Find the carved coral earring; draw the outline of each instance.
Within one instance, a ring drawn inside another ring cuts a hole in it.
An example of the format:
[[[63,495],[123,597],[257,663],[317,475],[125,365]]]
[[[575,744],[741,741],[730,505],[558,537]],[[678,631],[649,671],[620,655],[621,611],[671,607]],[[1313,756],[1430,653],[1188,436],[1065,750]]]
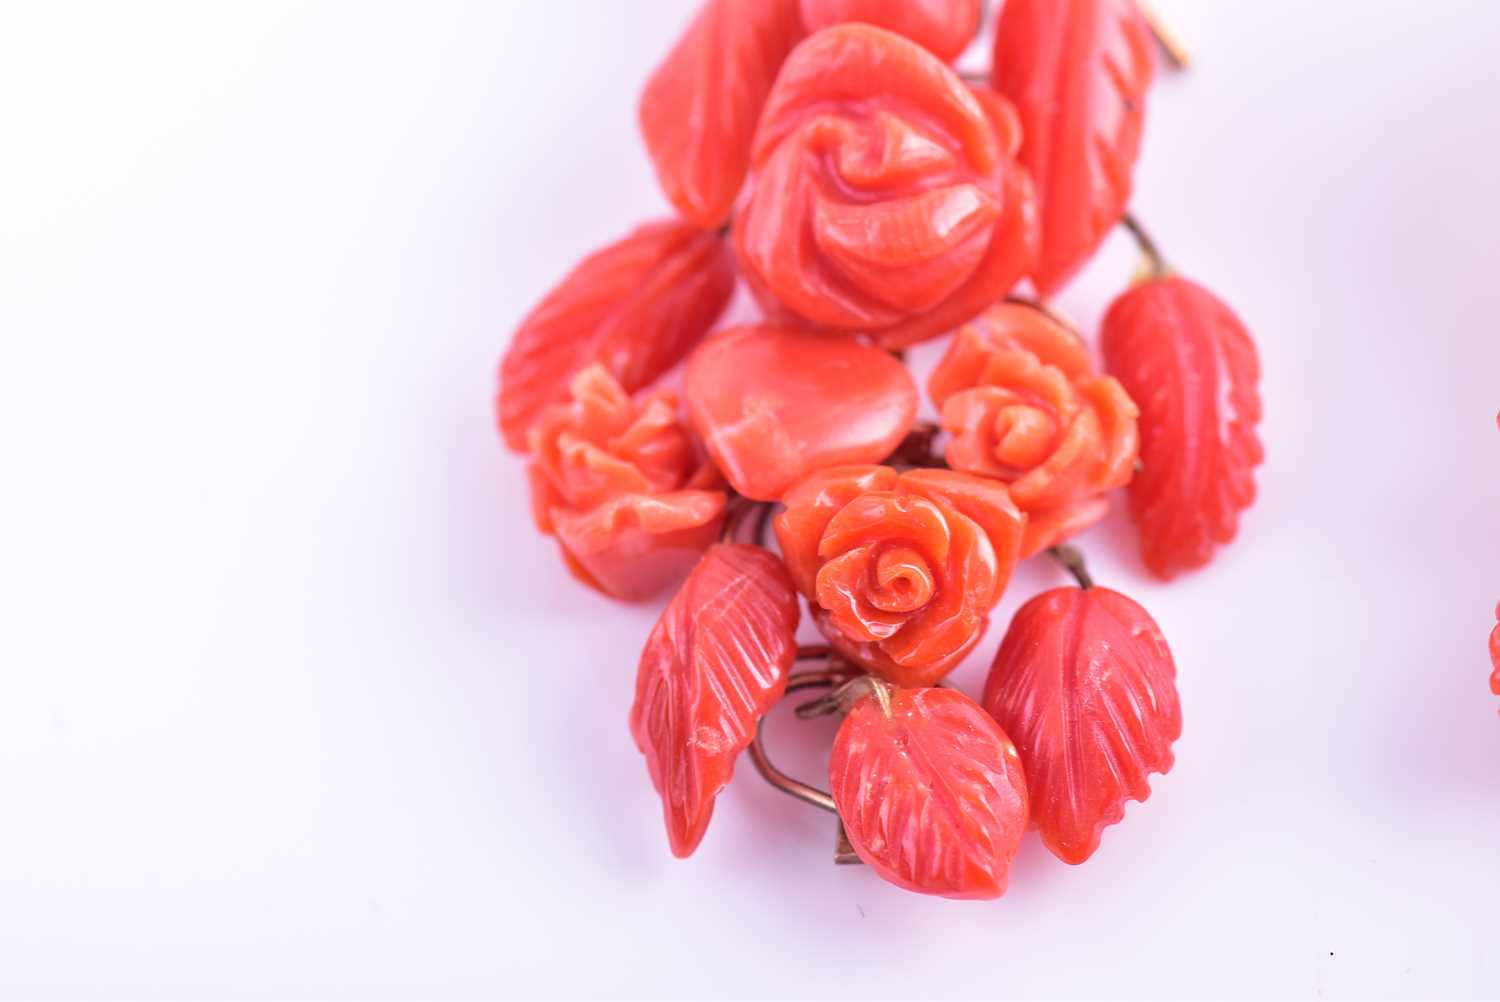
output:
[[[661,800],[670,851],[684,857],[699,846],[741,751],[781,791],[838,816],[836,861],[859,864],[904,890],[960,898],[998,898],[1028,826],[1060,860],[1079,864],[1098,851],[1104,831],[1171,766],[1182,723],[1174,660],[1157,622],[1134,600],[1094,582],[1074,541],[1125,491],[1145,568],[1164,580],[1204,565],[1235,536],[1261,460],[1257,351],[1244,325],[1217,296],[1176,274],[1128,206],[1159,46],[1181,67],[1186,51],[1138,0],[1007,0],[995,25],[991,71],[976,83],[951,68],[980,30],[981,0],[708,0],[647,83],[638,108],[642,135],[674,218],[644,225],[583,261],[522,320],[501,365],[497,420],[507,446],[527,456],[535,522],[580,582],[612,598],[644,602],[673,591],[640,656],[629,728]],[[1047,307],[1119,224],[1137,239],[1145,273],[1111,305],[1098,336],[1100,353]],[[825,791],[774,766],[760,734],[764,715],[787,694],[822,688],[796,715],[841,714]],[[1005,632],[978,701],[946,681],[980,644],[1017,563],[1044,554],[1075,580],[1024,603]],[[919,390],[904,362],[905,347],[940,337],[948,344],[926,387],[940,421],[918,421]],[[714,330],[739,280],[760,307],[759,323]],[[803,611],[824,642],[798,646]],[[654,384],[681,371],[681,397]]]

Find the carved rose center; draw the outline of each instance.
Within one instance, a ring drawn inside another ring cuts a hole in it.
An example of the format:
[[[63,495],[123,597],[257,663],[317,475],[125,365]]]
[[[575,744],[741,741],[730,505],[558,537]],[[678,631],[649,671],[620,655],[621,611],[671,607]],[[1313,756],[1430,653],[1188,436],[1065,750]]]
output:
[[[883,550],[874,562],[867,596],[869,603],[883,611],[901,613],[914,611],[926,605],[931,599],[936,588],[936,581],[924,556],[913,547],[896,545]]]
[[[1039,407],[1023,404],[1014,404],[998,409],[994,421],[994,456],[1003,465],[1022,470],[1031,469],[1043,462],[1054,450],[1059,430],[1057,418],[1051,411]]]

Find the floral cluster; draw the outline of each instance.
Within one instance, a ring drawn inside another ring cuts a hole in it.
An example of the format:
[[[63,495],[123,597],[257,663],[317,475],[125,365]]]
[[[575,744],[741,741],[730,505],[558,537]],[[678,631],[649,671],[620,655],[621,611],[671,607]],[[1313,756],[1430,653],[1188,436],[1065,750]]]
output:
[[[645,145],[675,217],[646,224],[587,258],[523,320],[501,365],[496,417],[506,445],[527,457],[535,521],[579,581],[612,598],[642,602],[673,592],[640,657],[630,730],[661,798],[671,851],[688,856],[705,836],[715,801],[745,749],[773,785],[839,816],[839,855],[908,890],[961,898],[999,897],[1022,834],[1031,827],[1060,859],[1082,863],[1130,799],[1146,799],[1149,775],[1168,771],[1181,724],[1172,656],[1153,618],[1127,596],[1094,584],[1072,539],[1105,516],[1115,492],[1126,491],[1145,566],[1163,579],[1202,565],[1235,536],[1260,460],[1257,352],[1240,320],[1209,291],[1172,273],[1127,208],[1155,56],[1151,25],[1132,0],[1006,0],[994,29],[992,71],[981,85],[952,68],[982,28],[980,0],[707,0],[645,87],[638,112]],[[1141,242],[1148,273],[1113,303],[1098,335],[1100,354],[1047,304],[1122,222]],[[841,714],[826,793],[779,773],[759,740],[762,717],[790,692],[824,688],[797,715]],[[1051,589],[1022,605],[1001,642],[979,701],[945,681],[980,642],[1020,560],[1052,557],[1078,585]],[[905,363],[905,347],[940,337],[949,341],[925,388],[936,422],[918,418],[924,400]],[[738,281],[761,308],[758,324],[717,327]],[[822,642],[798,644],[803,613]]]

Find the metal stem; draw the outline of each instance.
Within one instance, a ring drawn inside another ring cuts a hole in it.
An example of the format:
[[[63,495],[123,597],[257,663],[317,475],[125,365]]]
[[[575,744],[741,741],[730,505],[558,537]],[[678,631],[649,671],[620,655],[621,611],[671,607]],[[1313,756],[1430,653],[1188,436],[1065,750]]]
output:
[[[1150,0],[1137,0],[1138,7],[1158,44],[1166,56],[1173,69],[1180,71],[1190,68],[1192,61],[1189,53],[1181,38],[1157,12]]]
[[[1047,552],[1054,560],[1071,574],[1082,589],[1088,589],[1094,587],[1094,582],[1087,569],[1086,563],[1082,552],[1072,545],[1061,544],[1049,548]]]
[[[1053,322],[1078,334],[1072,323],[1050,309],[1046,303],[1021,295],[1012,294],[1006,297],[1004,302],[1029,308],[1035,310]]]
[[[774,502],[762,502],[755,524],[754,537],[757,545],[766,548],[769,527],[773,511],[776,506]]]
[[[863,863],[851,843],[841,819],[837,825],[834,859],[834,864],[845,865],[857,865]]]
[[[757,723],[756,734],[749,748],[751,758],[761,776],[771,785],[782,792],[797,799],[837,815],[837,807],[830,794],[783,773],[769,760],[763,745],[763,719]],[[794,673],[789,680],[787,688],[788,693],[810,688],[831,688],[847,682],[851,676],[848,672],[832,671]]]
[[[1171,270],[1158,245],[1135,216],[1127,212],[1121,218],[1121,223],[1131,235],[1145,258],[1150,279],[1157,279],[1167,276]]]

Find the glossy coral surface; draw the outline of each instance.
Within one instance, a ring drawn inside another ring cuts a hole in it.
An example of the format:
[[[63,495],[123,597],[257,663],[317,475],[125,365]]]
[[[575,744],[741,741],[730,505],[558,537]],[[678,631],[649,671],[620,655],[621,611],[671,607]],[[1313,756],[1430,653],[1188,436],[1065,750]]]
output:
[[[639,665],[629,728],[661,799],[672,853],[680,858],[690,855],[701,841],[711,816],[715,797],[729,781],[737,756],[753,740],[758,720],[783,695],[796,653],[795,633],[799,615],[797,596],[782,562],[763,548],[741,544],[717,544],[709,550],[691,573],[649,634]]]
[[[832,646],[849,659],[899,685],[929,685],[944,676],[978,642],[1016,562],[1026,520],[1000,482],[948,470],[913,470],[901,474],[885,466],[851,466],[822,470],[801,481],[782,498],[787,509],[774,520],[776,533],[793,580],[809,601],[811,615]]]
[[[1490,680],[1490,685],[1493,693],[1500,696],[1500,622],[1497,622],[1489,637],[1489,650],[1493,668]],[[1496,612],[1497,620],[1500,620],[1500,605],[1497,605]]]
[[[1033,265],[1037,219],[1029,180],[1011,157],[1019,138],[1016,119],[997,95],[981,100],[941,60],[899,35],[866,24],[844,24],[822,30],[801,43],[787,60],[769,98],[754,143],[752,188],[735,222],[736,249],[747,281],[769,315],[824,329],[869,333],[884,347],[897,347],[947,332],[1005,294]]]
[[[1033,820],[1049,850],[1068,863],[1083,863],[1098,847],[1103,829],[1122,820],[1126,800],[1148,798],[1150,773],[1166,773],[1173,765],[1172,743],[1180,736],[1182,724],[1172,656],[1159,628],[1145,610],[1124,595],[1101,587],[1053,589],[1032,599],[1018,611],[995,658],[982,702],[1016,744],[1025,766]]]
[[[1015,748],[991,716],[970,699],[952,688],[892,689],[887,707],[871,695],[856,703],[836,734],[830,765],[830,787],[849,840],[860,858],[883,878],[907,890],[953,898],[985,899],[1000,897],[1007,887],[1009,867],[1027,825],[1027,783]]]
[[[548,409],[530,430],[532,460],[528,469],[534,518],[540,531],[557,536],[570,569],[585,583],[619,599],[636,600],[651,597],[680,579],[718,535],[726,498],[715,470],[701,459],[686,429],[676,419],[676,397],[667,391],[635,403],[603,366],[595,363],[578,374],[572,382],[572,402]]]
[[[945,62],[954,62],[978,32],[981,12],[981,0],[801,0],[800,6],[803,25],[810,33],[842,22],[864,22],[895,32],[920,45]]]
[[[501,364],[496,417],[508,447],[524,452],[529,427],[547,406],[566,401],[572,377],[590,363],[600,362],[629,393],[645,387],[675,364],[707,332],[729,301],[735,283],[733,260],[724,239],[676,220],[647,224],[585,259],[523,319]]]
[[[1139,530],[1142,556],[1148,568],[1163,579],[1208,563],[1218,545],[1229,543],[1236,535],[1240,512],[1252,503],[1256,493],[1253,472],[1264,456],[1256,429],[1261,413],[1258,352],[1245,326],[1223,302],[1198,284],[1177,276],[1143,282],[1115,300],[1102,323],[1101,344],[1107,369],[1118,378],[1139,407],[1140,469],[1129,486],[1130,512]]]
[[[698,347],[689,358],[684,387],[685,402],[694,427],[719,469],[739,493],[758,500],[778,500],[790,485],[818,468],[876,462],[887,457],[909,431],[919,403],[916,388],[905,366],[887,352],[852,340],[766,327],[742,327],[718,333]]]
[[[782,62],[801,35],[797,0],[705,0],[692,23],[648,81],[638,107],[639,124],[662,190],[681,214],[699,227],[712,230],[727,221],[748,169],[753,136],[761,110]]]
[[[1005,0],[996,29],[992,78],[995,88],[1011,100],[1020,112],[1024,138],[1019,156],[1032,175],[1041,209],[1042,229],[1040,259],[1031,277],[1040,292],[1048,297],[1067,281],[1091,256],[1127,207],[1142,132],[1147,92],[1154,73],[1153,39],[1133,0]]]
[[[929,393],[940,411],[943,427],[952,435],[945,454],[952,468],[1005,481],[1015,504],[1029,516],[1021,554],[1023,559],[1065,539],[1100,520],[1109,508],[1105,492],[1129,482],[1138,449],[1135,405],[1116,379],[1098,374],[1081,337],[1037,308],[1002,302],[959,330],[929,381]]]

